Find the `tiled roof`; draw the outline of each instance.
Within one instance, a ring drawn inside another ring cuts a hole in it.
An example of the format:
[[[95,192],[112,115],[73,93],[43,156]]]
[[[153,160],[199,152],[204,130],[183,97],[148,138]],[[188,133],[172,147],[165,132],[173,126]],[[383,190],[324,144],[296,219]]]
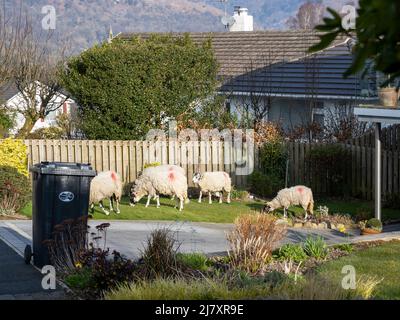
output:
[[[14,85],[10,84],[8,85],[7,85],[2,88],[0,88],[0,102],[5,102],[12,98],[13,97],[19,92],[17,88]]]
[[[351,64],[353,58],[344,37],[336,39],[331,48],[313,55],[307,53],[309,47],[319,42],[318,33],[314,31],[297,30],[293,31],[265,31],[243,32],[193,33],[189,33],[191,37],[197,44],[211,37],[216,58],[220,66],[219,77],[223,82],[221,90],[227,92],[253,92],[288,95],[309,95],[311,90],[316,95],[325,95],[350,97],[359,96],[361,92],[361,82],[359,78],[353,76],[347,79],[343,79],[342,74]],[[123,39],[128,39],[138,36],[146,39],[152,33],[123,33],[119,37]],[[184,33],[170,33],[174,36],[182,36]]]

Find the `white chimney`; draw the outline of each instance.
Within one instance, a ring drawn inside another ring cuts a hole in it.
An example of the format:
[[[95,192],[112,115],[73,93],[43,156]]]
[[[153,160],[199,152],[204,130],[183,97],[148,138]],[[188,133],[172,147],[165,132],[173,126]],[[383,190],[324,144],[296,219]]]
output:
[[[253,31],[253,16],[249,15],[248,14],[248,9],[246,8],[242,8],[239,6],[235,6],[234,13],[233,17],[235,21],[232,25],[229,26],[229,31]]]

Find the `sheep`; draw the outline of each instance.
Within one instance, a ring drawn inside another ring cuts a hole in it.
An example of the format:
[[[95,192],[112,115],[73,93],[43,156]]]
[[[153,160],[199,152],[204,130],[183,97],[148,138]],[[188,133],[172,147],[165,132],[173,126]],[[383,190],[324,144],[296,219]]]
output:
[[[157,208],[160,208],[159,195],[176,196],[179,202],[179,210],[182,211],[184,202],[188,203],[188,196],[187,192],[188,190],[187,177],[177,170],[173,169],[169,170],[165,170],[165,168],[151,167],[144,170],[142,175],[136,180],[130,191],[130,205],[133,206],[141,200],[144,196],[148,196],[146,207],[149,206],[151,198],[157,199]]]
[[[106,172],[100,172],[97,176],[92,179],[90,187],[90,198],[89,202],[91,209],[92,214],[94,211],[94,204],[99,202],[99,205],[102,210],[107,216],[111,213],[105,209],[103,205],[103,200],[109,197],[110,203],[110,211],[115,211],[116,213],[120,213],[119,207],[119,203],[121,199],[123,186],[120,175],[113,171],[108,171]],[[113,205],[113,199],[116,203],[116,210],[114,210]]]
[[[305,186],[295,186],[290,188],[286,188],[279,191],[276,197],[271,201],[267,203],[263,210],[265,212],[272,212],[275,210],[284,207],[284,218],[287,218],[287,214],[286,212],[289,207],[293,205],[298,205],[302,206],[305,212],[305,220],[308,216],[307,213],[313,214],[313,209],[314,203],[312,190]]]
[[[223,203],[223,191],[227,192],[227,203],[231,203],[231,189],[232,191],[231,179],[228,173],[224,172],[206,172],[202,174],[200,173],[195,173],[192,180],[194,184],[197,184],[200,188],[200,193],[198,202],[201,203],[202,199],[203,192],[208,192],[209,200],[209,204],[212,204],[212,193],[215,193],[216,196],[219,197],[219,203]]]
[[[144,170],[141,174],[142,175],[146,175],[148,171],[149,168],[155,168],[155,167],[162,171],[163,170],[171,172],[172,171],[182,174],[184,177],[185,175],[185,170],[181,167],[177,165],[173,165],[167,164],[165,165],[161,165],[149,167],[145,169]],[[172,195],[171,200],[173,200],[175,199],[175,195]],[[156,197],[155,200],[157,199]],[[150,171],[151,173],[151,170]]]

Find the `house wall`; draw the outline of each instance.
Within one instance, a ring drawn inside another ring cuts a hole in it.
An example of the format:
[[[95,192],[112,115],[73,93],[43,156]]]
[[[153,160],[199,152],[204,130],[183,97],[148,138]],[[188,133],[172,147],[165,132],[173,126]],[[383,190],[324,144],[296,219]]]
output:
[[[66,113],[70,113],[72,109],[76,108],[76,103],[72,99],[68,99],[60,108],[55,111],[51,112],[47,115],[45,119],[39,119],[35,124],[31,132],[33,132],[41,128],[45,128],[53,126],[56,124],[56,119],[59,114]],[[9,110],[23,110],[26,104],[23,99],[21,94],[17,94],[6,102],[5,106],[6,105]],[[11,130],[11,134],[16,134],[22,127],[25,121],[25,119],[23,115],[19,113],[16,113],[15,123],[15,127]],[[55,98],[51,103],[58,105],[62,103],[65,99],[65,96],[59,96]],[[38,101],[37,108],[39,108],[39,98],[37,98]]]
[[[281,123],[282,127],[285,129],[289,129],[309,122],[311,118],[315,121],[324,124],[330,117],[347,116],[356,103],[356,101],[335,99],[319,99],[315,101],[312,109],[310,109],[310,99],[300,98],[273,98],[271,104],[269,114],[266,119],[267,120]],[[234,96],[229,98],[231,112],[237,112],[237,109],[244,105],[251,105],[249,96]],[[258,100],[260,104],[265,104],[265,102]]]
[[[269,112],[269,114],[266,120],[277,122],[279,122],[282,124],[283,128],[288,129],[295,126],[305,123],[309,120],[310,114],[308,103],[305,99],[294,98],[273,98]],[[243,96],[236,96],[229,99],[231,112],[237,112],[240,118],[240,113],[237,109],[244,105],[251,105],[249,97]],[[259,101],[260,104],[265,104],[265,101]],[[319,103],[323,106],[324,100]]]

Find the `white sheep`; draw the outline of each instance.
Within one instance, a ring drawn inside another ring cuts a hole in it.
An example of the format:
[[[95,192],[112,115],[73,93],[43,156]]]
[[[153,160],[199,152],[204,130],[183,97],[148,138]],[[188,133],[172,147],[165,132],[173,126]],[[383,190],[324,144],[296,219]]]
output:
[[[142,174],[135,182],[131,189],[130,196],[130,205],[133,206],[141,200],[144,196],[148,196],[146,207],[149,206],[151,198],[157,199],[157,208],[160,208],[159,195],[176,196],[179,203],[179,210],[182,211],[184,202],[188,202],[188,196],[187,192],[188,188],[187,180],[186,176],[176,169],[166,170],[163,168],[155,167],[151,167],[144,170]]]
[[[113,171],[108,171],[106,172],[100,172],[97,176],[92,179],[90,187],[90,198],[89,202],[91,207],[91,211],[94,212],[94,204],[99,202],[99,206],[106,215],[111,213],[105,209],[103,205],[103,200],[107,198],[110,200],[110,211],[115,211],[116,213],[120,213],[119,207],[119,203],[121,199],[123,186],[120,175]],[[116,210],[114,210],[113,205],[113,201],[117,202],[116,203]]]
[[[223,192],[227,192],[227,203],[231,203],[231,190],[232,188],[231,179],[228,173],[224,172],[206,172],[204,173],[195,173],[193,177],[192,181],[200,187],[200,193],[198,202],[201,203],[202,199],[203,192],[208,193],[209,199],[209,204],[213,203],[212,202],[212,193],[215,193],[216,196],[219,197],[219,203],[222,203],[223,199]]]
[[[272,212],[275,210],[284,207],[284,216],[286,219],[287,215],[286,211],[289,207],[295,205],[301,205],[305,212],[305,220],[308,216],[307,213],[313,214],[313,209],[314,205],[313,194],[311,189],[305,186],[299,185],[301,186],[295,186],[290,188],[286,188],[279,191],[276,197],[271,201],[267,203],[263,210],[267,212]]]

